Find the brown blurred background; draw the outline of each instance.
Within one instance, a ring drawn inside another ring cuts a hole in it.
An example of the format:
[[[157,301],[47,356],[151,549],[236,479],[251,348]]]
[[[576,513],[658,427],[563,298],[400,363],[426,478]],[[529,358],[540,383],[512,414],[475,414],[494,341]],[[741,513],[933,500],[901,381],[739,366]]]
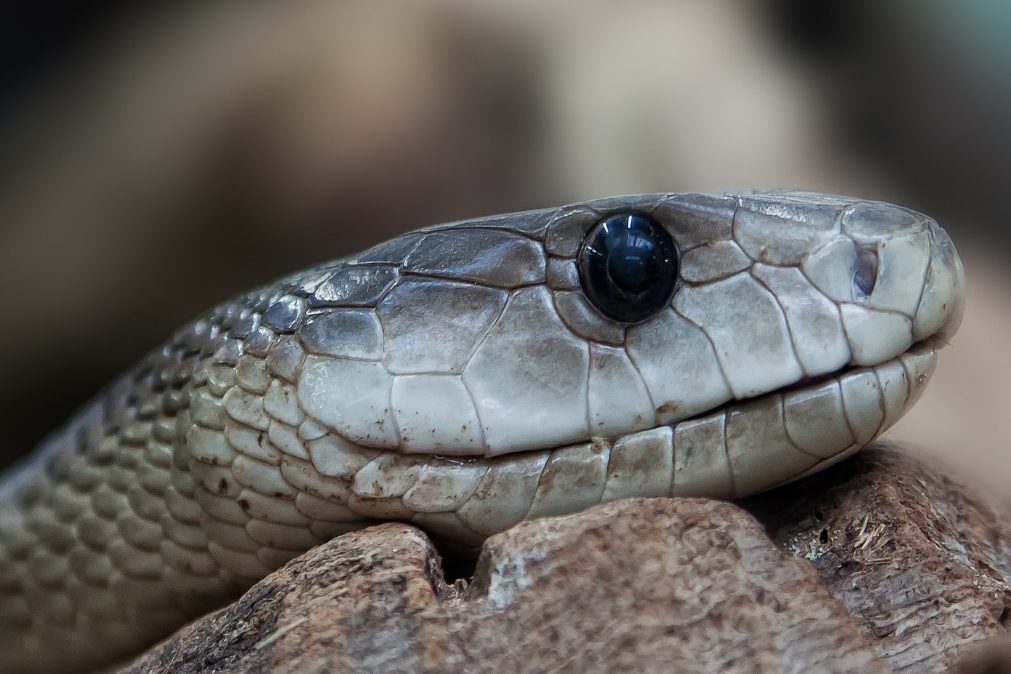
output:
[[[79,405],[177,327],[222,298],[302,266],[350,252],[401,231],[434,222],[626,192],[791,186],[895,200],[936,216],[951,232],[969,271],[970,296],[966,319],[921,404],[890,435],[917,443],[974,473],[1010,500],[1011,304],[1005,192],[1011,184],[1011,4],[1001,2],[737,0],[537,3],[530,0],[399,2],[236,2],[204,3],[52,0],[9,4],[0,27],[0,278],[6,312],[0,332],[2,463],[26,451]]]

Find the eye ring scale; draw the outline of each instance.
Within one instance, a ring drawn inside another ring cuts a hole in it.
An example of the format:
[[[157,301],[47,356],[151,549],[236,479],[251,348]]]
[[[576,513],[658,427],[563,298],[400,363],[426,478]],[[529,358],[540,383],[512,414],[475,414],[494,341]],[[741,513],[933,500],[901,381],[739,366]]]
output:
[[[646,214],[631,212],[610,214],[596,224],[587,234],[578,252],[577,263],[581,285],[588,300],[603,315],[617,322],[638,323],[646,320],[661,310],[671,300],[678,277],[678,252],[669,232]]]

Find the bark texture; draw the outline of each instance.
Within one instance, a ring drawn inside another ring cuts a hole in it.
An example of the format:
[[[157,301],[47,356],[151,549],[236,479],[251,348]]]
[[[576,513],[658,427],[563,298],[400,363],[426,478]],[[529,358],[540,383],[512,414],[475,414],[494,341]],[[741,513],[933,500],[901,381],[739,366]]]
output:
[[[880,445],[825,473],[737,505],[696,499],[632,499],[605,504],[574,515],[525,522],[486,542],[469,582],[446,583],[439,555],[424,533],[404,524],[385,524],[339,538],[300,557],[256,585],[234,604],[190,625],[125,668],[128,672],[532,671],[625,671],[834,672],[941,671],[958,664],[967,672],[990,656],[982,643],[1006,637],[1011,593],[1011,532],[994,506],[908,451]]]

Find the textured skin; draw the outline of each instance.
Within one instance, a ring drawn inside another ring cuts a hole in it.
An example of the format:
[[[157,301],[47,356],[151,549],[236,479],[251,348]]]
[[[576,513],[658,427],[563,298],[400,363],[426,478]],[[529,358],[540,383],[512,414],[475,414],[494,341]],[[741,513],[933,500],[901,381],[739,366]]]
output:
[[[218,307],[157,349],[51,438],[0,489],[0,670],[74,671],[99,666],[148,646],[193,616],[221,604],[289,559],[335,535],[386,519],[411,521],[457,547],[470,547],[525,518],[562,513],[624,496],[689,495],[732,498],[760,491],[830,465],[870,442],[914,403],[934,368],[935,343],[957,327],[964,277],[948,237],[927,217],[895,206],[824,195],[775,193],[747,195],[641,195],[446,225],[404,235],[350,259],[307,271]],[[583,298],[573,261],[585,233],[603,214],[632,208],[649,213],[670,231],[681,253],[681,279],[670,307],[644,323],[627,327],[602,318]]]

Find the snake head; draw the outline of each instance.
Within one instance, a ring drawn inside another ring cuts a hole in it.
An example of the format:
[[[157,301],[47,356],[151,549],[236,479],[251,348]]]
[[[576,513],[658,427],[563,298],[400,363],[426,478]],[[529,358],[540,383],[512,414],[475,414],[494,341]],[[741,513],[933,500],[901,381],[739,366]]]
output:
[[[438,226],[405,235],[340,264],[296,278],[265,313],[265,323],[289,331],[304,356],[296,382],[297,398],[307,414],[352,443],[407,453],[451,455],[498,455],[615,437],[683,422],[736,401],[746,401],[857,369],[882,365],[937,336],[950,337],[960,317],[964,280],[961,264],[948,236],[930,218],[898,206],[796,191],[737,195],[647,195],[616,198]],[[612,222],[611,249],[602,250],[602,228]]]

